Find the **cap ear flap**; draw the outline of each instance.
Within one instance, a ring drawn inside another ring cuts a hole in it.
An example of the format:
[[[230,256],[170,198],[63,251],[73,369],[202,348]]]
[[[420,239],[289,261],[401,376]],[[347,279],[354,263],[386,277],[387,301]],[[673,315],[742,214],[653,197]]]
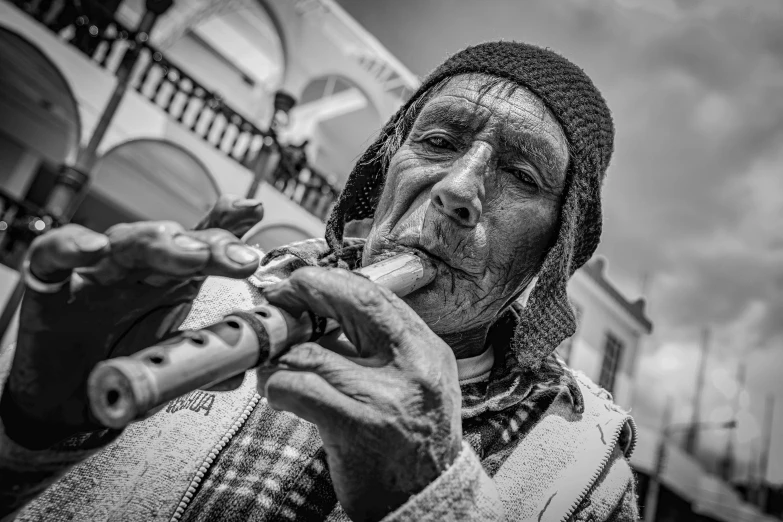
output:
[[[364,153],[357,162],[347,181],[345,186],[334,207],[327,223],[326,232],[326,239],[333,251],[339,255],[341,251],[345,225],[347,221],[359,220],[373,217],[385,178],[385,174],[380,155],[382,145],[389,136],[401,111],[384,127],[379,137]]]
[[[576,321],[567,297],[565,280],[553,281],[548,284],[539,279],[529,298],[526,306],[521,314],[514,333],[511,347],[522,368],[534,370],[540,367],[556,347],[560,345],[563,340],[574,335],[576,328]]]

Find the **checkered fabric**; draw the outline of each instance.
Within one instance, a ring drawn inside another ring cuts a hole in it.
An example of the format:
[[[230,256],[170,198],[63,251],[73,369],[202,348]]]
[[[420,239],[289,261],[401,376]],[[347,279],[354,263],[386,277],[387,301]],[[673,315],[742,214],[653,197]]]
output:
[[[208,520],[265,522],[278,520],[293,521],[323,520],[338,506],[320,439],[315,426],[290,414],[273,410],[262,400],[248,419],[246,423],[213,464],[182,520],[194,522]],[[534,374],[515,371],[506,364],[510,361],[519,368],[513,355],[494,368],[492,373],[501,379],[463,385],[463,436],[480,458],[487,473],[492,476],[516,446],[517,442],[528,432],[559,394],[569,394],[576,408],[581,402],[581,395],[571,387],[563,368],[553,356],[548,361],[547,370]]]
[[[181,520],[188,522],[211,520],[260,522],[281,520],[290,521],[323,520],[329,516],[347,519],[338,504],[330,478],[322,444],[315,426],[288,413],[273,410],[262,400],[243,426],[214,462]],[[463,437],[479,456],[486,471],[491,477],[524,436],[559,395],[565,394],[577,413],[583,410],[582,396],[572,375],[554,355],[547,357],[545,363],[535,370],[523,369],[514,353],[509,348],[521,311],[513,307],[493,328],[490,336],[496,351],[496,362],[487,381],[461,385]],[[333,257],[325,258],[313,250],[319,246],[311,242],[305,247],[295,245],[269,254],[267,260],[283,253],[294,253],[307,264],[337,265],[339,261]],[[340,262],[353,269],[360,258],[361,240],[352,240]]]

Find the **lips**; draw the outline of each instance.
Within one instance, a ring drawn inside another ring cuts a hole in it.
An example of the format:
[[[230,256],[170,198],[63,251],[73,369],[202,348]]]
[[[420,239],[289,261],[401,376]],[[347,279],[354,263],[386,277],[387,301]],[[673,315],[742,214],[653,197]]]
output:
[[[398,244],[423,254],[429,258],[446,266],[453,269],[458,270],[458,268],[453,266],[452,262],[448,258],[442,251],[441,249],[432,247],[428,248],[419,244],[417,240],[401,238]]]

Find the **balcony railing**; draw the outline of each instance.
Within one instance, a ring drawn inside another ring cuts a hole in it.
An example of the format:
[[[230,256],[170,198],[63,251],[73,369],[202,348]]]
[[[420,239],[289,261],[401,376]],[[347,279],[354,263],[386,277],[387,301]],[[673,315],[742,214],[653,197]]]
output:
[[[274,173],[268,174],[267,180],[281,192],[318,218],[325,220],[340,192],[313,166],[289,156],[290,147],[280,146],[273,134],[261,129],[226,104],[219,94],[208,89],[167,58],[148,42],[142,42],[138,57],[130,77],[130,86],[186,128],[230,158],[253,171],[256,167],[262,147],[275,147],[282,157]],[[117,73],[127,52],[138,45],[134,31],[124,26],[99,4],[90,1],[57,3],[52,0],[14,0],[15,4],[73,45],[100,66],[113,74]]]

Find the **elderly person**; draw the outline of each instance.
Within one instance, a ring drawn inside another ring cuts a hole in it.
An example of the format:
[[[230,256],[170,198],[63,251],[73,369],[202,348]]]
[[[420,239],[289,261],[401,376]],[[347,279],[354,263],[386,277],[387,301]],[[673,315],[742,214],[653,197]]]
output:
[[[566,295],[566,281],[595,251],[601,230],[600,189],[612,150],[613,126],[608,107],[587,76],[577,67],[551,51],[520,43],[500,42],[469,47],[441,64],[397,113],[358,162],[327,225],[326,241],[312,240],[269,253],[258,268],[258,255],[236,239],[260,216],[257,202],[222,200],[207,220],[191,232],[171,223],[120,224],[103,235],[70,225],[43,236],[31,248],[18,343],[0,406],[0,515],[18,514],[19,520],[523,520],[636,520],[634,479],[626,459],[635,441],[633,422],[605,393],[563,365],[553,352],[575,330],[575,320]],[[246,377],[233,391],[195,391],[121,432],[98,427],[88,413],[84,379],[97,361],[143,348],[183,328],[204,327],[235,308],[248,308],[264,299],[293,312],[309,311],[336,319],[360,356],[346,356],[338,341],[300,344],[278,358],[271,368]],[[417,251],[438,265],[436,281],[403,299],[346,270],[369,264],[403,251]],[[373,226],[365,240],[344,238],[345,223],[370,218]],[[269,273],[265,263],[288,254],[290,274]]]

